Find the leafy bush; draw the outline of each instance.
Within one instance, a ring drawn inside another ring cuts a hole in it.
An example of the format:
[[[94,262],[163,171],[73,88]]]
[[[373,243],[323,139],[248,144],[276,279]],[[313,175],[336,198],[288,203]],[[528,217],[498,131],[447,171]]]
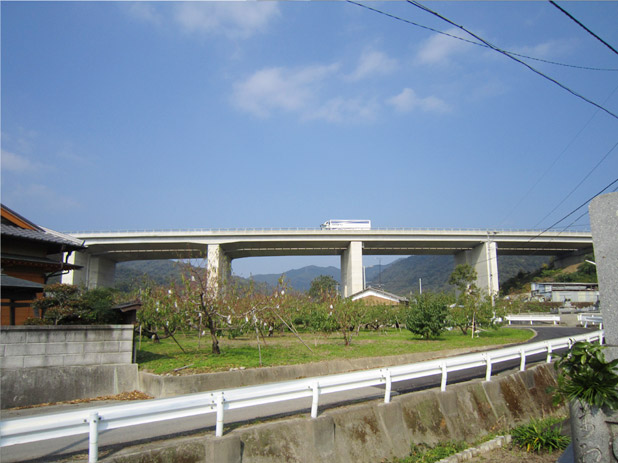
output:
[[[436,338],[446,329],[446,324],[448,316],[448,300],[443,294],[436,294],[426,293],[421,295],[416,296],[416,300],[411,304],[407,311],[405,321],[407,329],[413,333],[421,336],[425,339]]]
[[[566,448],[570,442],[570,438],[561,434],[559,427],[562,419],[558,418],[549,418],[542,420],[533,420],[528,424],[519,426],[510,431],[514,444],[524,449],[528,452],[536,452],[547,451],[551,453],[555,450],[562,450]]]
[[[555,368],[559,370],[556,400],[565,397],[569,400],[580,400],[590,405],[601,407],[606,406],[614,410],[618,409],[618,375],[616,371],[618,364],[618,359],[607,362],[602,351],[604,347],[598,344],[580,341],[574,344],[570,350],[562,356],[555,364]]]
[[[88,290],[72,285],[56,283],[45,286],[44,291],[44,297],[35,301],[32,307],[41,314],[41,319],[29,319],[26,323],[32,325],[51,324],[55,325],[86,324],[101,324],[118,323],[120,314],[110,309],[115,304],[116,292],[108,288],[100,288]]]
[[[42,318],[33,317],[29,317],[24,321],[24,325],[36,326],[51,325],[53,324],[53,321]]]

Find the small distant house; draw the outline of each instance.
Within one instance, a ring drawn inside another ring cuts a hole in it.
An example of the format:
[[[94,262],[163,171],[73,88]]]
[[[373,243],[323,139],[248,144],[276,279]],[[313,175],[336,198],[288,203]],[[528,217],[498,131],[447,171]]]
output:
[[[119,324],[137,324],[137,311],[141,309],[141,302],[135,301],[114,306],[111,309],[119,314]]]
[[[376,288],[368,287],[367,288],[350,296],[352,300],[363,300],[368,305],[388,305],[392,306],[409,303],[408,299]]]
[[[555,282],[542,282],[540,283],[531,283],[531,297],[542,301],[563,303],[566,302],[595,304],[599,302],[599,292],[598,283]]]
[[[62,259],[64,255],[84,248],[81,241],[64,234],[38,226],[2,204],[1,206],[1,296],[0,325],[21,325],[29,317],[39,317],[31,307],[33,301],[42,295],[44,285],[50,283],[54,277],[58,277],[64,272],[82,267],[69,264]]]

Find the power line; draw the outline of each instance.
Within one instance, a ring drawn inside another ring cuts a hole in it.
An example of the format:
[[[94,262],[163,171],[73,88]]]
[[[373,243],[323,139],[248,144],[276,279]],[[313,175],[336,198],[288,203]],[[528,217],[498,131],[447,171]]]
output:
[[[612,51],[616,54],[618,54],[618,51],[612,47],[612,46],[602,39],[583,24],[568,12],[551,0],[548,2],[550,3],[566,15],[572,20],[594,37],[606,46]]]
[[[560,160],[570,147],[592,121],[599,111],[598,108],[580,130],[575,135],[549,166],[537,180],[528,190],[501,222],[502,225],[514,212],[528,196],[545,177],[553,168],[556,163]],[[617,85],[603,103],[604,104],[609,100],[618,89]]]
[[[346,0],[347,2],[399,21],[446,36],[455,39],[474,45],[486,48],[492,48],[485,44],[477,42],[454,35],[434,28],[417,23],[412,21],[377,9],[351,0]],[[618,68],[605,68],[568,64],[530,56],[510,51],[506,53],[516,56],[549,64],[578,69],[596,71],[617,72]]]
[[[534,68],[527,63],[507,52],[495,46],[479,36],[468,30],[464,27],[456,23],[436,12],[414,0],[407,0],[408,3],[439,18],[448,23],[460,29],[499,53],[521,64],[533,72],[547,80],[553,83],[574,96],[600,109],[616,119],[618,119],[618,115],[615,114],[597,103],[578,93],[551,77]]]
[[[611,153],[618,145],[617,141],[613,146],[603,157],[588,173],[560,202],[560,203],[555,206],[549,213],[533,226],[533,228],[537,226],[541,223],[548,217],[569,198],[584,182],[600,165]]]
[[[541,236],[545,233],[570,216],[586,205],[595,198],[604,192],[613,185],[618,182],[618,178],[617,178],[609,184],[599,192],[579,206],[573,210],[568,214],[550,226],[545,229],[536,236],[530,239],[529,242]]]

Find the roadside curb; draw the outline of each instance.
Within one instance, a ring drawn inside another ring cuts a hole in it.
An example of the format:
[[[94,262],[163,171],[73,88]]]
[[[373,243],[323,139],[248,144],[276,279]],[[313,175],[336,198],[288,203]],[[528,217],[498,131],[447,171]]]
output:
[[[456,454],[440,460],[436,463],[457,463],[469,460],[477,456],[502,447],[511,442],[511,438],[510,434],[505,436],[499,436],[489,441],[485,442],[474,448],[470,448]]]

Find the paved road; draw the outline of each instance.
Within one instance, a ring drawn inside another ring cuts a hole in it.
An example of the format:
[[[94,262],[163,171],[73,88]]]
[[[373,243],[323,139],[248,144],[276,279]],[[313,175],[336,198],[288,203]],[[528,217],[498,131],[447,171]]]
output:
[[[173,420],[102,432],[99,437],[100,456],[116,451],[129,444],[134,445],[160,439],[190,435],[214,433],[215,414],[209,414],[195,417]],[[69,459],[74,462],[77,454],[84,454],[88,448],[88,435],[84,435],[61,439],[53,439],[21,445],[0,448],[0,462],[7,463],[32,461],[43,462],[56,462]],[[274,418],[310,412],[311,398],[243,409],[226,411],[225,418],[226,425],[236,425],[256,419]],[[370,400],[384,397],[384,387],[372,387],[320,396],[320,411],[349,403]],[[420,379],[393,383],[392,396],[440,386],[440,375]],[[534,326],[537,336],[529,342],[537,342],[553,338],[566,337],[590,331],[582,328],[556,327],[542,327]],[[449,373],[448,384],[485,376],[485,368],[480,368],[476,371],[471,370]],[[50,413],[53,410],[49,407],[29,409],[20,412],[2,411],[2,418]],[[494,365],[493,375],[506,370],[519,368],[519,360],[507,364]],[[527,358],[527,366],[536,361],[545,361],[545,354]],[[75,410],[77,406],[54,407],[53,412]],[[93,408],[93,403],[77,405],[86,408]]]

